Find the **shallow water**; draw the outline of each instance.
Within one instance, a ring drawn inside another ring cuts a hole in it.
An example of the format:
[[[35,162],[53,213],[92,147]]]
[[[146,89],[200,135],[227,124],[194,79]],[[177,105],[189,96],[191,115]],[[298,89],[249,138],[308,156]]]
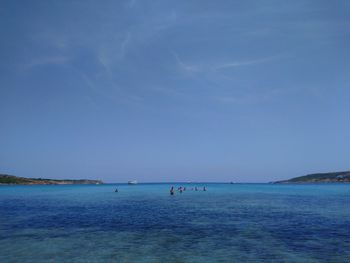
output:
[[[192,184],[182,184],[188,189],[181,194],[169,195],[170,184],[140,184],[135,186],[123,185],[37,186],[0,186],[0,262],[350,262],[350,184],[300,185],[247,184],[206,184],[208,191],[191,191]],[[117,194],[113,191],[116,187],[120,190]],[[201,188],[204,184],[195,184]]]

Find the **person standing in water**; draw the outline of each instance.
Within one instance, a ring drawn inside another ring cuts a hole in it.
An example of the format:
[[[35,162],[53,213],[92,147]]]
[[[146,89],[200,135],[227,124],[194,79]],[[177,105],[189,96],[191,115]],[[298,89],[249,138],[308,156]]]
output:
[[[173,185],[170,189],[170,195],[174,195],[174,188]]]
[[[203,190],[204,191],[206,191],[206,187],[204,185]]]

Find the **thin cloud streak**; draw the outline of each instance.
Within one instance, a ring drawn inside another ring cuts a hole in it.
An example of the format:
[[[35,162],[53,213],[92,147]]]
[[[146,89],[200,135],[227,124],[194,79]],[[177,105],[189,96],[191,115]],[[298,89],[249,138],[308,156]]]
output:
[[[126,35],[125,39],[121,42],[120,52],[120,56],[122,59],[125,55],[127,50],[127,48],[130,42],[131,37],[131,33],[129,31]]]
[[[68,57],[62,56],[55,56],[51,57],[46,57],[36,58],[27,64],[25,66],[26,69],[30,69],[38,66],[53,65],[61,65],[65,64],[70,60]]]
[[[197,66],[189,65],[182,61],[178,55],[177,53],[173,52],[172,52],[176,60],[179,67],[183,70],[187,72],[196,72],[200,71],[199,67]]]
[[[283,57],[279,56],[271,56],[273,57],[268,57],[260,59],[243,61],[237,61],[225,63],[214,67],[214,70],[220,70],[230,68],[240,67],[244,66],[255,65],[264,63],[281,58]]]
[[[106,72],[111,76],[113,72],[113,67],[116,63],[124,58],[126,54],[129,44],[130,46],[131,40],[131,33],[127,32],[123,40],[119,41],[113,40],[114,41],[110,44],[97,48],[97,60],[99,61],[100,65],[102,65]]]
[[[272,56],[268,57],[259,59],[240,61],[236,61],[223,63],[212,62],[212,63],[209,62],[205,63],[189,64],[183,61],[176,52],[172,52],[175,58],[178,65],[183,71],[191,73],[198,72],[213,72],[227,69],[231,68],[235,68],[248,66],[261,64],[284,58],[286,58],[289,56],[281,55]]]

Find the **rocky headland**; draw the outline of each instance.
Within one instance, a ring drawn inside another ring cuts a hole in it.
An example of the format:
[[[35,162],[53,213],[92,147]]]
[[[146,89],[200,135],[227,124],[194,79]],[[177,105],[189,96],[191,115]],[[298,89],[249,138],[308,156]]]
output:
[[[282,184],[289,183],[350,183],[350,171],[344,171],[342,172],[321,173],[318,173],[310,174],[306,175],[297,177],[287,180],[279,181],[273,183],[284,183]]]
[[[81,184],[102,184],[104,183],[100,180],[96,180],[80,179],[79,180],[65,179],[61,180],[55,179],[31,178],[18,177],[16,176],[4,174],[0,174],[0,184],[13,185],[60,185]]]

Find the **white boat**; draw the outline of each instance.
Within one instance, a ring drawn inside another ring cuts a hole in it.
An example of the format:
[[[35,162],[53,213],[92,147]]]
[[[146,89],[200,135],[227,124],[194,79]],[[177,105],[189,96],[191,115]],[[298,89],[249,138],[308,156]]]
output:
[[[127,182],[129,183],[127,184],[132,185],[136,185],[138,183],[137,180],[131,180]]]

